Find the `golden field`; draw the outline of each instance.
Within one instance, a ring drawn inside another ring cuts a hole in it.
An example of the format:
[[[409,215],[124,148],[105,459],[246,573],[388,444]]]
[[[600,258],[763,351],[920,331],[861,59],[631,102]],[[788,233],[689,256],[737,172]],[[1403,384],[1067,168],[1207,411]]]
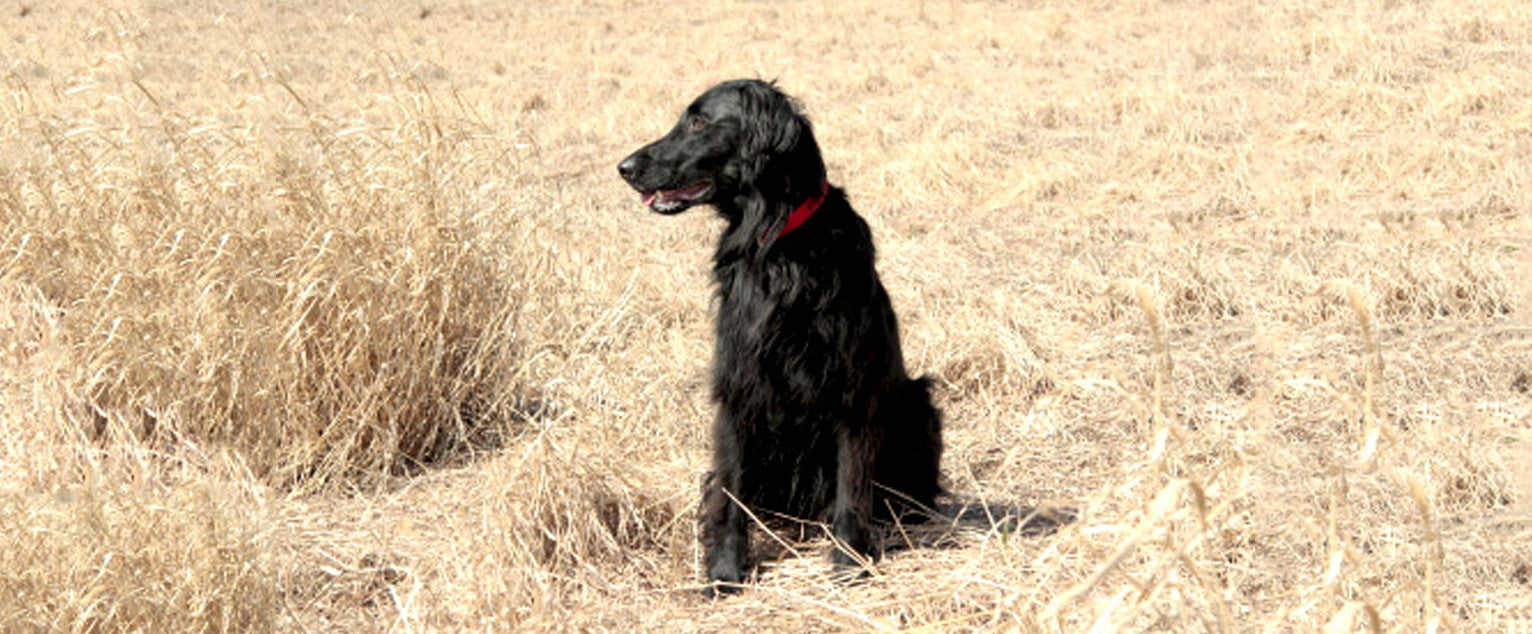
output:
[[[0,631],[835,631],[1532,631],[1532,6],[1510,1],[1081,2],[603,2],[599,3],[59,2],[4,0],[0,23]],[[805,103],[831,172],[873,227],[912,369],[932,375],[945,413],[950,522],[891,530],[889,552],[865,584],[832,583],[822,532],[754,538],[763,559],[754,585],[737,598],[701,599],[694,511],[708,451],[709,259],[719,223],[704,209],[673,219],[646,213],[614,172],[617,159],[664,132],[691,98],[716,80],[770,77]]]

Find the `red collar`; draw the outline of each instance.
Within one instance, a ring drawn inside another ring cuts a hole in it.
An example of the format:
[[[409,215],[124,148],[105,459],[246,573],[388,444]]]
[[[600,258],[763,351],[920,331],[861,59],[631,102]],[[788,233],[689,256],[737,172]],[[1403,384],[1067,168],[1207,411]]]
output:
[[[784,226],[775,238],[779,240],[806,222],[821,206],[828,195],[829,187],[827,179],[822,179],[820,192],[817,196],[809,198],[791,212]]]

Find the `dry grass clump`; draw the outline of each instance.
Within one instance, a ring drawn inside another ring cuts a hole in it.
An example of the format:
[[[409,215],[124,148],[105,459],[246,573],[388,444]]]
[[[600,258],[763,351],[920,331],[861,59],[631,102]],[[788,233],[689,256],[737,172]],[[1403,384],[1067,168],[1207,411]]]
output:
[[[638,455],[619,456],[579,449],[566,435],[547,431],[497,457],[466,467],[427,474],[398,489],[344,499],[312,498],[285,502],[274,541],[284,565],[274,581],[283,590],[294,622],[310,629],[359,628],[371,623],[462,629],[515,623],[534,628],[556,628],[579,615],[592,620],[622,618],[591,609],[611,600],[611,595],[669,597],[677,567],[690,567],[690,546],[695,537],[689,512],[691,500],[674,495],[659,499],[653,492],[667,488],[662,473],[649,468],[616,468],[620,464],[635,465]]]
[[[283,601],[270,581],[275,563],[269,554],[270,538],[262,509],[239,491],[206,483],[154,490],[153,485],[93,483],[59,489],[50,496],[26,495],[11,491],[0,493],[0,513],[8,520],[0,525],[0,563],[7,572],[0,576],[0,591],[10,598],[0,606],[0,621],[11,631],[245,631],[275,627]]]
[[[129,107],[102,106],[87,119],[59,118],[42,103],[21,102],[0,141],[8,158],[0,167],[0,346],[5,362],[0,378],[3,483],[8,561],[0,585],[12,597],[0,621],[10,628],[197,630],[266,629],[288,619],[304,585],[282,571],[282,520],[267,511],[279,492],[371,487],[503,443],[545,407],[521,374],[525,357],[518,321],[527,298],[539,296],[543,272],[517,257],[517,222],[486,223],[521,202],[483,185],[505,166],[483,168],[482,137],[469,124],[431,112],[433,96],[403,80],[387,106],[404,117],[387,127],[311,113],[232,121],[187,114],[151,100]]]
[[[280,485],[317,486],[397,474],[500,434],[527,398],[514,377],[519,342],[515,338],[516,309],[536,280],[504,266],[498,236],[482,227],[483,214],[495,211],[495,201],[469,199],[451,174],[467,165],[471,143],[460,133],[443,137],[440,120],[411,121],[391,130],[313,121],[302,139],[267,138],[214,123],[189,132],[170,119],[162,127],[60,130],[48,121],[25,119],[10,147],[53,148],[0,172],[5,258],[0,274],[22,294],[34,288],[53,318],[65,393],[72,395],[49,424],[70,426],[73,434],[107,444],[128,438],[160,448],[206,445],[236,448],[254,474]]]

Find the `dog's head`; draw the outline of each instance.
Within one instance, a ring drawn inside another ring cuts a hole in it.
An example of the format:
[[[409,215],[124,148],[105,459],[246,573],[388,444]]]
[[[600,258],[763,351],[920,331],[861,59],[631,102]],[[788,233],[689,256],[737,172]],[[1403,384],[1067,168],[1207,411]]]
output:
[[[809,122],[800,114],[794,100],[766,81],[736,80],[718,84],[702,94],[685,111],[670,133],[633,153],[618,164],[618,172],[639,193],[644,204],[660,214],[676,214],[698,204],[718,204],[752,192],[770,192],[785,197],[818,190],[825,171]]]

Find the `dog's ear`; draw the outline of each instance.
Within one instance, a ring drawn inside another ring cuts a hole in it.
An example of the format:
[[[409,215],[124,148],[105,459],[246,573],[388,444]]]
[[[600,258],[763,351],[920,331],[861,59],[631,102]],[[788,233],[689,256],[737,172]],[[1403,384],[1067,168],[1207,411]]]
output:
[[[768,83],[751,84],[743,96],[742,107],[748,127],[742,147],[744,157],[751,166],[752,177],[764,176],[768,170],[805,170],[822,175],[823,167],[810,122],[801,114],[797,102]]]
[[[788,153],[796,146],[803,131],[808,125],[807,120],[799,114],[797,106],[792,99],[769,84],[754,83],[748,85],[742,96],[742,106],[746,121],[750,122],[744,149],[748,155],[757,156]]]
[[[770,129],[766,131],[765,140],[770,145],[769,151],[776,154],[787,154],[792,152],[797,146],[810,125],[806,118],[800,114],[796,104],[783,94],[772,109],[772,113],[762,120],[769,122]]]

